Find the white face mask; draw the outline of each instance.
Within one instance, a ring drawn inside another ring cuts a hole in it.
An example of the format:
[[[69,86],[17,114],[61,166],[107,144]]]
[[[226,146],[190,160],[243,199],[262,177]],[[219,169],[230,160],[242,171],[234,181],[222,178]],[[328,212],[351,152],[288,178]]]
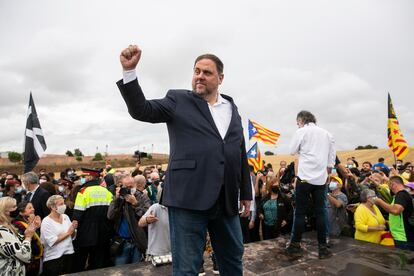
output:
[[[66,205],[61,205],[57,207],[57,212],[60,214],[64,214],[66,209]]]
[[[330,182],[329,186],[329,190],[333,191],[334,190],[337,188],[338,184],[335,182]]]
[[[136,188],[132,188],[130,189],[131,195],[134,195],[136,191]]]
[[[65,188],[63,186],[59,186],[58,188],[59,192],[64,192]]]
[[[40,179],[39,181],[40,185],[42,183],[44,183],[48,181],[44,179]]]

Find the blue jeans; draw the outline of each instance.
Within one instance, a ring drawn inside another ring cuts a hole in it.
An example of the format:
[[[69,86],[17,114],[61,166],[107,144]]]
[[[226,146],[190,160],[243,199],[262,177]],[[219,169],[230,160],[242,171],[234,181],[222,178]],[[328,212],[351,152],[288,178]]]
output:
[[[327,206],[328,200],[325,195],[325,205],[324,212],[325,222],[326,234],[328,238],[330,234],[330,228],[329,219],[328,210]],[[329,191],[329,185],[323,185],[327,188],[325,188],[325,193],[327,194]]]
[[[402,241],[394,240],[395,244],[395,247],[400,249],[414,251],[414,242],[406,242]]]
[[[224,214],[220,204],[216,204],[213,208],[205,211],[200,211],[190,210],[172,207],[168,207],[169,213],[171,247],[173,262],[173,275],[177,276],[188,275],[197,275],[203,262],[203,253],[206,240],[206,234],[208,229],[212,245],[218,264],[220,275],[225,276],[227,275],[234,276],[243,274],[242,258],[244,250],[240,223],[238,215],[228,216]]]
[[[294,218],[292,230],[291,241],[298,243],[301,241],[302,235],[305,229],[305,217],[310,207],[309,204],[311,197],[313,202],[313,208],[316,219],[316,227],[318,239],[318,243],[321,245],[326,245],[326,234],[327,229],[326,227],[327,221],[325,221],[326,217],[326,189],[325,185],[313,185],[302,181],[298,181],[296,187],[295,197],[296,203],[296,207],[294,213]]]
[[[118,256],[116,257],[114,262],[115,266],[140,262],[142,258],[142,254],[138,249],[133,243],[132,241],[126,240],[124,243],[122,253]]]

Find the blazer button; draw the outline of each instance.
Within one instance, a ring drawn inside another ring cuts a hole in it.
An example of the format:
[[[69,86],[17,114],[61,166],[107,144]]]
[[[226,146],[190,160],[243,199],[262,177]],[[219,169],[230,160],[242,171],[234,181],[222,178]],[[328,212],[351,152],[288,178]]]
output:
[[[220,161],[220,164],[224,164],[224,161]]]

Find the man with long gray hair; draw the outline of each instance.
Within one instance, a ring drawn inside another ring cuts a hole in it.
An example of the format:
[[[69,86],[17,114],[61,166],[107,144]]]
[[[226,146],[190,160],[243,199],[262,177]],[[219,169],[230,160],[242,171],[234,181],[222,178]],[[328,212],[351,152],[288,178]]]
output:
[[[286,249],[286,253],[291,256],[301,256],[301,250],[300,243],[305,226],[305,216],[309,208],[309,198],[312,198],[316,220],[316,226],[318,234],[319,254],[320,259],[327,258],[332,255],[327,248],[326,235],[326,222],[324,213],[326,208],[326,184],[331,170],[335,164],[336,153],[334,147],[334,140],[331,134],[327,131],[317,126],[315,116],[308,111],[300,111],[297,116],[297,124],[299,128],[296,132],[290,146],[290,154],[299,156],[296,169],[296,206],[290,243]]]

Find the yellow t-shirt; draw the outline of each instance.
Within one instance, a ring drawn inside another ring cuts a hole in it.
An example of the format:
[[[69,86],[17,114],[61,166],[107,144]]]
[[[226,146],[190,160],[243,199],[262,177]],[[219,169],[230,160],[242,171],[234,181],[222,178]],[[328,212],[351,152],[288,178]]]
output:
[[[373,206],[375,210],[376,214],[375,216],[364,204],[360,204],[357,208],[354,214],[355,226],[356,231],[355,234],[355,239],[373,243],[379,244],[381,240],[381,236],[385,231],[376,231],[368,232],[368,226],[377,226],[383,224],[385,224],[385,220],[377,206]]]

